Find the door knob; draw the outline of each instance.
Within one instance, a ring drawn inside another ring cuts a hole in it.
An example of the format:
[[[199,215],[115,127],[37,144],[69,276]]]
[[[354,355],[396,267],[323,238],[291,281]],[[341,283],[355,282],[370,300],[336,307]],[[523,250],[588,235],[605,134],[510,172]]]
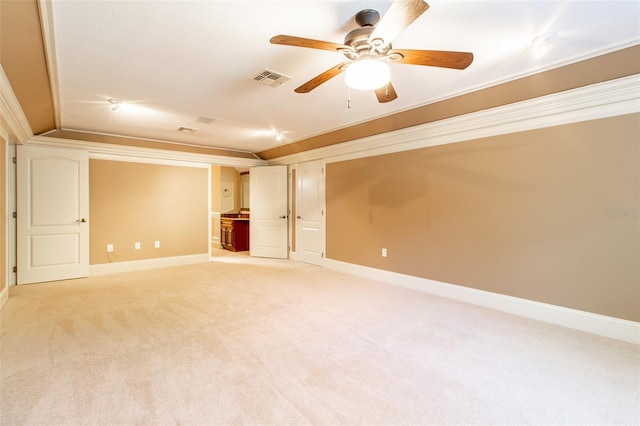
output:
[[[284,215],[280,216],[279,217],[279,218],[284,219],[286,219],[286,216]]]
[[[302,219],[301,216],[296,216],[297,219]]]
[[[87,221],[87,219],[85,218],[80,219],[76,220],[76,223],[86,223]]]

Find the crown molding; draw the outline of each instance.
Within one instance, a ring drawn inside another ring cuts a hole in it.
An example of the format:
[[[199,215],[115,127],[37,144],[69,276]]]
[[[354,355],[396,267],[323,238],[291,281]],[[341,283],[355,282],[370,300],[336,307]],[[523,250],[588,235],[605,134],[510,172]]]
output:
[[[56,49],[53,13],[53,4],[52,0],[39,0],[38,5],[43,43],[48,72],[50,87],[54,112],[55,128],[61,128],[61,120],[60,97],[57,56]]]
[[[99,159],[107,159],[114,160],[119,158],[125,161],[138,162],[147,162],[150,160],[159,160],[195,163],[203,163],[234,167],[246,167],[263,166],[267,164],[264,160],[193,153],[150,148],[136,147],[66,139],[42,136],[34,136],[30,138],[26,144],[39,146],[83,149],[88,151],[90,158]]]
[[[8,126],[9,133],[13,134],[17,140],[17,143],[21,144],[25,142],[34,135],[26,116],[23,111],[10,83],[0,63],[0,117],[4,123]]]
[[[269,161],[268,165],[287,165],[320,159],[325,159],[327,163],[403,151],[512,133],[640,112],[640,75],[636,74],[631,76],[540,97],[515,103],[412,127],[278,158]]]

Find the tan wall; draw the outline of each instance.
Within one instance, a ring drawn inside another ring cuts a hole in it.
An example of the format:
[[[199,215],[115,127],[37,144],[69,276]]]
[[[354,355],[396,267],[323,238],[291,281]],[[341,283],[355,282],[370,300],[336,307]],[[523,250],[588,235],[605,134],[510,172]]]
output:
[[[89,168],[90,180],[90,264],[100,264],[112,261],[126,261],[208,253],[208,223],[209,219],[208,200],[209,192],[208,169],[99,160],[90,160]],[[115,252],[109,256],[106,251],[107,244],[114,244]],[[135,241],[141,242],[141,250],[134,250]],[[161,247],[157,249],[153,245],[156,240],[160,241]]]
[[[7,186],[7,174],[6,170],[7,162],[7,142],[0,136],[0,163],[1,167],[0,178],[0,294],[8,286],[7,277],[7,246],[8,242],[7,229],[6,229],[8,209],[7,202],[7,194],[6,190]]]
[[[240,208],[240,173],[236,168],[223,166],[221,168],[221,184],[219,196],[221,201],[220,210],[221,213],[238,213]],[[229,196],[225,196],[224,194],[225,188],[228,192]]]
[[[53,109],[53,102],[46,61],[38,9],[38,2],[34,0],[8,1],[2,0],[0,4],[0,61],[32,129],[34,134],[39,134],[55,128],[55,121]]]
[[[221,166],[216,165],[212,165],[211,168],[211,211],[218,212],[220,211],[221,202],[220,198],[221,190]]]
[[[640,115],[634,114],[380,156],[327,164],[327,256],[333,259],[552,304],[640,322],[640,166]],[[388,248],[388,258],[381,258],[381,247]]]

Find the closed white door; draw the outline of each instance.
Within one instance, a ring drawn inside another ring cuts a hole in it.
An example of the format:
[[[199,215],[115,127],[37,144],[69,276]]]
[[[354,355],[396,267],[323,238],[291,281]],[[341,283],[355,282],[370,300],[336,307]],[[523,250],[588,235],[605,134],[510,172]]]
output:
[[[250,169],[250,256],[277,258],[288,258],[288,224],[287,201],[287,166],[268,166],[266,167],[255,167]]]
[[[86,151],[28,146],[17,146],[17,284],[24,284],[74,278],[89,276],[89,234],[88,215],[89,211],[88,184],[88,155]]]
[[[296,252],[297,260],[304,262],[322,266],[324,258],[324,215],[325,195],[324,167],[322,161],[316,161],[299,164],[296,173]]]

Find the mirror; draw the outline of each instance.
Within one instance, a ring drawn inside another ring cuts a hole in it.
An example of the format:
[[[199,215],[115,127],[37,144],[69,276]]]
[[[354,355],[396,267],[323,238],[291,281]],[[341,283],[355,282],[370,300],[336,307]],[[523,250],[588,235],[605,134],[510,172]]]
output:
[[[250,211],[250,179],[249,172],[244,172],[240,174],[240,211]]]

